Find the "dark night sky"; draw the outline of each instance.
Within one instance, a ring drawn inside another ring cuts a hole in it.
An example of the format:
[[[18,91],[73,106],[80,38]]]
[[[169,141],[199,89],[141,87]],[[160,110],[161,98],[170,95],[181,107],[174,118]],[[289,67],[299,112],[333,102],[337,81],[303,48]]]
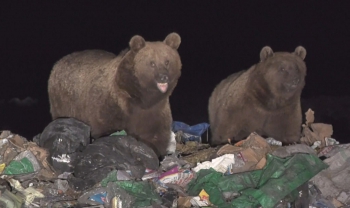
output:
[[[29,138],[40,132],[50,121],[47,87],[47,81],[53,64],[63,56],[75,51],[90,49],[102,49],[116,53],[127,47],[130,39],[133,35],[139,34],[149,41],[163,40],[169,32],[178,32],[182,39],[179,51],[183,65],[181,78],[170,100],[174,120],[182,121],[191,125],[208,121],[207,108],[209,96],[216,85],[230,74],[249,67],[259,61],[259,54],[262,47],[268,44],[275,51],[293,51],[299,44],[307,49],[306,63],[308,68],[306,83],[302,97],[307,98],[323,95],[330,96],[349,96],[350,44],[350,16],[347,1],[298,1],[291,3],[276,1],[241,1],[237,4],[229,1],[127,1],[132,3],[108,3],[104,1],[61,1],[30,4],[26,3],[0,3],[0,66],[1,72],[0,93],[0,127],[9,129]],[[28,96],[34,99],[38,102],[26,107],[19,107],[13,102],[13,98],[23,99]]]

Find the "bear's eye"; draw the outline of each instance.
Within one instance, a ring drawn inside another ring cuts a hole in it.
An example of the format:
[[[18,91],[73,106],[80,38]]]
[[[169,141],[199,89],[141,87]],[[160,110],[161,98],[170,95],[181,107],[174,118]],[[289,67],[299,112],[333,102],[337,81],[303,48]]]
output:
[[[281,72],[285,72],[286,71],[284,67],[282,67],[279,69]]]
[[[169,64],[169,60],[166,60],[165,63],[166,66],[170,65]]]
[[[150,63],[152,67],[155,67],[155,64],[152,60]]]

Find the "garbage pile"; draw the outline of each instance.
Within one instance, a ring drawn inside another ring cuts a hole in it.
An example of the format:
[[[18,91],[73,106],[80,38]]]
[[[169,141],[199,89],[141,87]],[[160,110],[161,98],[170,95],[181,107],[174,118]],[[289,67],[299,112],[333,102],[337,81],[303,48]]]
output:
[[[110,207],[114,208],[145,207],[179,207],[183,208],[198,207],[262,207],[266,208],[275,207],[346,207],[350,202],[350,180],[348,176],[350,171],[350,144],[340,144],[332,137],[332,126],[313,122],[313,113],[310,109],[306,114],[306,121],[303,127],[301,144],[285,146],[272,138],[264,138],[254,132],[247,138],[237,143],[212,148],[207,144],[202,143],[202,136],[210,126],[205,123],[190,126],[181,122],[173,122],[173,143],[168,149],[169,154],[161,162],[151,148],[122,131],[91,141],[89,135],[90,127],[72,118],[64,118],[53,121],[31,142],[20,136],[9,131],[2,131],[0,135],[0,207],[18,208],[25,207],[47,207],[51,208],[64,207]]]

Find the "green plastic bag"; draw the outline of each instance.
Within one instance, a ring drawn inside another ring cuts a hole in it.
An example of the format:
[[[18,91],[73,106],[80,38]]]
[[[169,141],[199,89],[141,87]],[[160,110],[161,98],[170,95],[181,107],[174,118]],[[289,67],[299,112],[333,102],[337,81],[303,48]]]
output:
[[[150,182],[146,181],[135,181],[131,180],[119,181],[117,179],[117,170],[114,170],[109,173],[106,178],[103,179],[100,183],[102,187],[107,187],[108,184],[111,183],[115,184],[117,187],[123,190],[129,195],[133,198],[132,206],[135,207],[141,207],[150,206],[155,203],[156,204],[161,204],[161,199],[159,195],[156,191],[155,188]]]
[[[121,130],[123,131],[118,131],[111,134],[110,136],[126,136],[127,134],[125,130]]]
[[[25,157],[20,160],[16,161],[16,160],[11,161],[7,167],[5,169],[3,173],[9,175],[19,174],[30,173],[34,172],[34,168],[31,162],[28,158]]]
[[[209,200],[215,205],[224,208],[235,207],[257,207],[261,206],[265,208],[273,207],[281,200],[289,194],[294,195],[293,191],[306,182],[322,170],[329,167],[316,156],[312,154],[296,154],[290,157],[285,158],[281,158],[268,154],[267,157],[267,164],[263,169],[240,173],[227,176],[217,172],[213,169],[204,170],[200,170],[196,179],[192,180],[188,186],[188,194],[196,197],[203,188],[209,195]],[[225,192],[237,193],[241,195],[230,202],[226,202],[223,196],[224,191]]]
[[[142,207],[151,206],[154,204],[161,204],[162,201],[159,195],[156,191],[155,188],[151,182],[145,181],[135,181],[131,180],[125,181],[117,181],[116,177],[117,171],[112,171],[106,178],[102,180],[101,185],[103,187],[109,186],[110,183],[112,183],[117,186],[117,190],[119,187],[126,195],[122,198],[126,199],[130,199],[131,198],[132,203],[132,207]]]
[[[154,186],[147,181],[118,181],[114,182],[116,184],[121,188],[125,190],[128,194],[132,195],[135,199],[133,203],[133,207],[139,207],[150,206],[155,203],[156,204],[161,204],[161,199],[159,195],[155,190]]]
[[[106,178],[103,179],[100,183],[102,187],[106,187],[109,182],[113,182],[118,181],[117,176],[117,170],[114,170],[112,171],[108,174]]]

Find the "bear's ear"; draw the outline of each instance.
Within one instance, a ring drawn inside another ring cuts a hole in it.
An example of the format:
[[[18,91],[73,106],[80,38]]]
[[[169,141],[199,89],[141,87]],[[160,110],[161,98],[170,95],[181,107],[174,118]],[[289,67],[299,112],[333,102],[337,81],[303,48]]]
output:
[[[177,50],[181,42],[181,40],[180,36],[176,33],[171,33],[165,38],[164,42],[165,44],[176,50],[176,48]]]
[[[263,47],[260,53],[260,60],[261,62],[266,60],[267,58],[272,56],[273,54],[273,50],[270,48],[272,47],[266,46],[264,47]]]
[[[144,47],[145,47],[145,42],[144,38],[138,35],[136,35],[132,37],[129,43],[129,45],[132,51],[137,52]]]
[[[307,52],[306,54],[306,49],[302,46],[298,46],[295,50],[295,52],[293,52],[304,60],[306,56]]]

